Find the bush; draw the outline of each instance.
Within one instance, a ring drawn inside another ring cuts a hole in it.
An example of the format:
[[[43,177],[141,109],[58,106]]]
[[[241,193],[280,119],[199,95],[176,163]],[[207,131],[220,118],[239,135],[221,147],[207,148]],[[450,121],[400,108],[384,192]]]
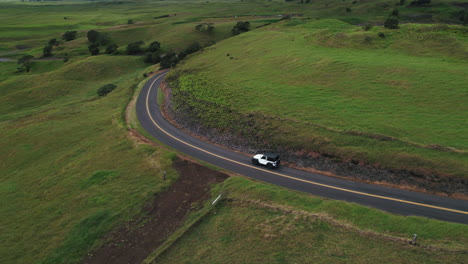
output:
[[[49,44],[47,45],[43,48],[43,57],[49,57],[53,55],[52,52],[53,46]]]
[[[131,55],[134,54],[138,54],[143,52],[142,47],[144,44],[144,42],[142,41],[138,41],[136,42],[135,42],[128,44],[126,50],[127,54]]]
[[[87,32],[87,37],[89,42],[94,43],[96,43],[99,39],[99,37],[100,33],[94,30],[91,30]]]
[[[210,23],[204,23],[200,24],[196,26],[195,27],[196,30],[200,32],[208,33],[210,33],[208,34],[213,33],[214,29],[214,26]]]
[[[59,41],[55,38],[50,40],[49,39],[48,45],[53,46],[58,46],[59,45]]]
[[[398,29],[399,27],[399,21],[397,17],[393,16],[389,16],[385,22],[384,25],[385,28],[394,29]]]
[[[160,64],[160,68],[162,69],[166,69],[170,68],[175,67],[179,60],[175,52],[170,52],[166,54],[165,55],[161,60]]]
[[[386,37],[384,33],[383,32],[379,32],[378,35],[380,38],[385,38]]]
[[[152,53],[155,52],[159,51],[161,48],[161,44],[157,41],[155,41],[151,43],[148,49],[148,51]]]
[[[237,35],[242,33],[244,32],[248,32],[250,29],[250,22],[246,21],[245,22],[239,21],[233,28],[231,31],[233,35]]]
[[[34,56],[30,55],[25,55],[18,59],[17,64],[21,65],[20,66],[18,69],[19,72],[23,72],[24,71],[29,72],[33,62]]]
[[[116,44],[111,44],[106,48],[105,53],[108,54],[114,54],[116,53],[118,49],[118,45]]]
[[[76,37],[77,31],[67,31],[62,35],[62,39],[66,41],[70,41],[76,39]]]
[[[147,52],[145,55],[144,63],[151,63],[156,64],[160,62],[161,60],[161,55],[160,51],[156,51],[158,52]]]
[[[99,55],[100,51],[99,48],[99,44],[95,43],[93,43],[89,45],[88,48],[89,51],[92,56]]]
[[[101,87],[97,90],[97,94],[100,96],[105,96],[114,90],[117,86],[113,84],[107,84]]]

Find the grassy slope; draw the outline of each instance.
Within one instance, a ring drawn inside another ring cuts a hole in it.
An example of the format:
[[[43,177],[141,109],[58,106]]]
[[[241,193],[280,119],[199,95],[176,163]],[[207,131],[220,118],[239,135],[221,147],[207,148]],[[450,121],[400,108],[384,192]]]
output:
[[[387,239],[378,234],[384,234],[409,240],[414,233],[418,234],[419,244],[423,246],[434,245],[466,251],[467,233],[467,225],[451,224],[415,217],[401,217],[352,204],[310,197],[240,178],[230,178],[221,189],[227,198],[234,199],[234,203],[221,203],[215,210],[189,231],[153,263],[232,263],[234,259],[236,263],[364,263],[372,262],[389,263],[462,263],[467,252],[449,252],[442,250],[431,250],[411,246],[404,242]]]
[[[2,4],[0,11],[1,53],[23,48],[28,50],[0,56],[15,59],[24,54],[41,56],[43,47],[50,38],[59,38],[65,30],[79,30],[77,40],[61,44],[54,52],[59,56],[66,52],[73,57],[66,65],[61,61],[36,61],[30,74],[15,74],[16,62],[0,63],[0,129],[1,133],[0,194],[2,198],[0,209],[0,263],[73,263],[99,242],[99,238],[116,223],[134,215],[147,198],[164,187],[159,178],[160,170],[168,170],[171,180],[177,176],[168,168],[171,155],[148,147],[135,147],[125,136],[127,132],[122,122],[122,111],[145,68],[138,57],[124,57],[101,56],[88,58],[86,31],[92,29],[108,32],[122,49],[131,41],[144,40],[147,44],[155,40],[160,41],[165,49],[182,50],[195,40],[206,43],[225,38],[234,23],[245,18],[231,16],[288,13],[296,13],[301,10],[314,17],[336,12],[332,10],[294,4],[272,3],[177,3],[159,2],[150,4],[122,3],[26,3]],[[196,33],[193,29],[201,21],[214,22],[217,29],[215,36],[207,37]],[[107,97],[97,99],[95,90],[106,83],[115,83],[119,87]],[[152,17],[178,12],[178,16],[160,20]],[[125,26],[129,18],[138,23]],[[382,9],[374,14],[384,14],[388,12]],[[318,5],[324,5],[325,1],[316,1]],[[261,25],[267,22],[259,22],[252,25]]]
[[[58,70],[45,74],[24,76],[14,83],[5,82],[0,86],[0,90],[7,93],[2,95],[2,145],[1,154],[3,162],[0,167],[2,178],[0,184],[2,196],[1,219],[2,263],[32,263],[54,252],[56,256],[49,258],[52,263],[72,263],[81,257],[102,233],[110,228],[116,218],[125,219],[136,213],[143,202],[165,185],[158,176],[161,170],[168,170],[169,160],[154,150],[134,147],[132,142],[126,138],[126,130],[122,124],[121,115],[125,104],[133,92],[134,82],[139,79],[145,66],[138,57],[109,57],[92,58],[69,64]],[[95,91],[99,86],[109,82],[115,83],[119,88],[105,98],[97,98]],[[94,67],[106,64],[97,71]],[[174,172],[170,172],[171,178],[175,177]]]
[[[448,174],[461,175],[466,172],[467,158],[466,153],[448,152],[429,149],[434,145],[466,151],[468,146],[465,85],[468,81],[467,77],[466,54],[467,46],[466,29],[458,26],[445,27],[404,25],[400,31],[391,31],[377,27],[367,33],[360,28],[335,20],[295,21],[256,30],[225,41],[186,62],[179,70],[193,72],[181,78],[180,90],[192,90],[197,99],[211,101],[244,114],[257,112],[281,120],[273,125],[282,136],[283,144],[294,148],[333,153],[349,158],[353,156],[371,163],[380,163],[387,167],[418,169],[424,168]],[[395,143],[369,139],[369,136],[395,138]],[[214,93],[218,99],[206,98],[208,93]],[[381,31],[388,36],[383,39],[376,35]],[[352,136],[349,131],[366,136]],[[214,117],[206,114],[205,121]],[[220,121],[217,126],[225,125]]]

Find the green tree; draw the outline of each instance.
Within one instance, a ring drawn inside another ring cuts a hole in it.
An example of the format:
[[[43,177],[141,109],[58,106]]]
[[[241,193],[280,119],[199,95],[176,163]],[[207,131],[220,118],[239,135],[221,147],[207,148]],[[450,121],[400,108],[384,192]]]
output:
[[[169,52],[161,59],[160,66],[161,69],[166,69],[175,67],[179,61],[177,56],[176,53],[171,51],[172,52]]]
[[[22,72],[23,71],[29,72],[33,62],[34,56],[30,55],[25,55],[20,58],[19,58],[17,62],[20,66],[18,69],[18,71]]]
[[[126,53],[130,55],[142,53],[143,52],[142,47],[144,44],[144,42],[142,41],[139,41],[135,42],[128,44],[126,49]]]
[[[100,34],[99,32],[94,30],[91,30],[87,32],[87,37],[89,42],[94,43],[95,43],[99,40]]]
[[[233,28],[231,31],[233,35],[237,35],[242,33],[247,32],[250,30],[250,22],[248,21],[239,21]]]
[[[99,55],[100,51],[99,46],[99,44],[95,43],[91,43],[88,47],[88,49],[89,51],[92,56]]]
[[[105,96],[114,90],[117,86],[113,84],[107,84],[101,87],[97,90],[97,94],[100,96]]]
[[[111,44],[108,46],[107,47],[105,51],[106,54],[113,54],[117,53],[118,47],[118,45],[116,44]]]
[[[149,46],[148,51],[152,53],[155,52],[159,51],[161,48],[161,44],[157,41],[152,42]]]
[[[59,41],[55,38],[50,40],[49,39],[48,45],[53,46],[58,46],[59,45]]]
[[[62,39],[66,41],[70,41],[76,39],[76,37],[77,31],[67,31],[62,35]]]
[[[395,16],[389,16],[385,22],[384,21],[384,26],[385,28],[394,29],[398,29],[399,27],[399,21],[397,17]]]
[[[53,55],[52,52],[53,46],[49,44],[47,45],[43,48],[43,57],[51,57]]]

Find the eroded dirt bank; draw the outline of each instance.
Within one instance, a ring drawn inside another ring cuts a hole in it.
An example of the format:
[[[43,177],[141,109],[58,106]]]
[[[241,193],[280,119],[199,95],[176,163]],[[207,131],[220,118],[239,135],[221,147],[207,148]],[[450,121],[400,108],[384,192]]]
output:
[[[141,217],[124,224],[121,228],[112,233],[106,238],[107,242],[103,246],[92,253],[82,262],[86,264],[94,264],[111,263],[115,264],[124,263],[141,263],[144,259],[167,239],[169,235],[182,225],[187,215],[193,210],[210,197],[210,185],[222,182],[228,177],[226,174],[212,170],[208,168],[187,160],[178,159],[173,163],[173,167],[179,172],[180,177],[169,189],[158,195],[142,209]]]
[[[271,135],[264,135],[260,138],[250,138],[242,137],[239,132],[217,129],[202,125],[203,121],[197,119],[201,110],[194,109],[190,103],[184,106],[184,102],[178,104],[181,109],[174,109],[172,92],[167,83],[163,83],[162,87],[166,98],[164,106],[164,113],[167,119],[180,128],[193,135],[227,148],[249,154],[260,151],[272,151],[279,152],[282,156],[282,160],[287,162],[289,166],[321,173],[332,176],[358,181],[378,184],[415,191],[424,192],[460,199],[468,200],[468,178],[447,177],[426,171],[410,171],[402,169],[393,170],[381,168],[356,160],[344,160],[331,154],[307,151],[300,151],[281,146],[277,146],[268,141]],[[267,129],[269,117],[254,117],[246,116],[232,122],[237,124],[243,122],[244,129],[266,131],[274,129]],[[254,120],[267,120],[260,124],[260,129]],[[185,95],[182,101],[189,100],[189,95]],[[215,111],[230,111],[225,109],[218,109]],[[200,106],[204,102],[197,102]],[[206,104],[205,108],[210,107]]]

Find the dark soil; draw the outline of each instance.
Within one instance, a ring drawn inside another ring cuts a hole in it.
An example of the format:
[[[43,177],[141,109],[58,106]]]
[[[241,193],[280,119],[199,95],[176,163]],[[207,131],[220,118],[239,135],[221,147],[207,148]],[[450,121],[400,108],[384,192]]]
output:
[[[154,197],[154,200],[147,204],[142,211],[141,217],[124,224],[125,225],[109,235],[105,244],[87,257],[82,263],[89,264],[95,263],[100,264],[108,263],[117,264],[121,263],[130,264],[140,263],[169,237],[176,229],[182,225],[187,215],[210,197],[210,185],[222,182],[228,177],[226,174],[212,170],[208,168],[186,160],[178,159],[173,163],[173,167],[180,173],[180,178],[165,191]]]

